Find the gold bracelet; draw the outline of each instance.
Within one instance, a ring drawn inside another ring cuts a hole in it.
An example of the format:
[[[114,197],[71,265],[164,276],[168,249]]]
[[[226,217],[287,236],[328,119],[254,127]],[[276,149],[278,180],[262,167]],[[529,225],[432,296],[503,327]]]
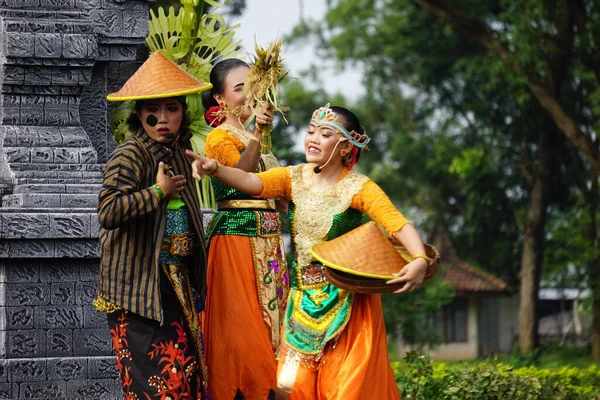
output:
[[[214,170],[209,176],[214,177],[215,177],[215,176],[219,171],[221,167],[220,163],[216,160],[215,159],[216,163],[216,166]]]
[[[413,255],[413,261],[417,259],[417,258],[421,258],[427,261],[428,265],[432,265],[431,264],[433,261],[434,260],[426,255],[427,254],[420,253]]]

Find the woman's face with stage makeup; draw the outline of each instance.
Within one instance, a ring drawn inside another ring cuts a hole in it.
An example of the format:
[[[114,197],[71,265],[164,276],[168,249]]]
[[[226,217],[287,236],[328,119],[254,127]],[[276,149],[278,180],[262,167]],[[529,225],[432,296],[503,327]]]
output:
[[[344,137],[335,128],[325,125],[318,125],[311,122],[305,136],[304,145],[306,158],[307,162],[322,165],[328,161],[333,151],[335,151],[339,154],[334,154],[329,164],[334,164],[341,161],[341,156],[339,153],[345,144],[338,145],[336,150],[334,149],[339,140]]]
[[[223,93],[214,95],[217,102],[224,102],[229,110],[233,110],[245,103],[246,97],[244,91],[244,83],[247,78],[250,68],[245,66],[239,66],[239,67],[232,69],[226,76]],[[240,118],[243,122],[251,115],[251,111],[249,108],[244,110]]]
[[[145,131],[154,141],[164,144],[168,144],[174,141],[180,128],[183,118],[184,112],[184,108],[182,104],[174,98],[165,98],[163,99],[153,99],[145,100],[137,114]]]

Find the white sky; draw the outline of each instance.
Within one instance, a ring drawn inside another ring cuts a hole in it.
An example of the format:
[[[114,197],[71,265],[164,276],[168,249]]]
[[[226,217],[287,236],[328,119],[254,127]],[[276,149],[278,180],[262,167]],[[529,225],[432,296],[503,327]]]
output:
[[[301,18],[300,4],[303,4],[302,14],[305,22],[321,20],[326,10],[325,0],[247,0],[247,7],[241,18],[229,19],[230,24],[242,23],[236,31],[236,37],[243,40],[242,45],[252,54],[255,40],[260,46],[265,47],[278,37],[283,37],[291,32],[294,26],[300,22]],[[290,70],[290,76],[300,78],[300,72],[308,69],[312,63],[317,66],[324,84],[324,89],[330,93],[342,93],[347,99],[364,93],[361,82],[361,74],[356,66],[341,72],[330,62],[319,61],[315,55],[311,45],[303,46],[296,45],[287,47],[284,41],[283,57],[286,65]],[[314,87],[305,77],[302,83],[309,88]]]

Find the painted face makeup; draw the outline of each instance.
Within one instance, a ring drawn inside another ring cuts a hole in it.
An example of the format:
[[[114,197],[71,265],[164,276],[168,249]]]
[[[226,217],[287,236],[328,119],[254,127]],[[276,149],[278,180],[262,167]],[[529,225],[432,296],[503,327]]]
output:
[[[159,143],[168,144],[172,142],[176,139],[177,135],[180,130],[183,119],[184,108],[182,104],[174,98],[166,98],[164,99],[158,99],[146,100],[139,109],[138,116],[146,133],[155,141]]]
[[[149,126],[154,127],[158,124],[158,119],[155,115],[151,114],[146,118],[146,122]]]

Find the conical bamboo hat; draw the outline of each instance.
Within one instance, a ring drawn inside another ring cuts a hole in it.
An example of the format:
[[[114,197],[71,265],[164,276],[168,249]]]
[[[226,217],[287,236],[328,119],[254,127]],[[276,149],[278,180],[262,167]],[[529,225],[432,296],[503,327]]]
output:
[[[369,222],[353,230],[332,240],[319,243],[312,246],[311,253],[314,258],[331,268],[359,276],[382,279],[394,279],[393,273],[398,273],[407,262],[374,222]]]
[[[393,242],[385,236],[374,222],[369,222],[333,240],[319,243],[312,246],[311,251],[312,256],[325,265],[324,274],[329,282],[342,289],[359,293],[379,293],[396,291],[402,287],[404,283],[387,284],[388,280],[395,278],[393,274],[398,272],[413,259],[409,252],[397,242]],[[430,280],[439,270],[439,254],[436,248],[428,244],[424,244],[426,254],[433,260],[428,267],[425,274],[424,280]]]
[[[112,101],[117,101],[138,100],[181,96],[193,93],[201,92],[212,88],[211,83],[203,83],[177,65],[158,51],[152,54],[129,79],[120,90],[107,96],[107,100]]]

